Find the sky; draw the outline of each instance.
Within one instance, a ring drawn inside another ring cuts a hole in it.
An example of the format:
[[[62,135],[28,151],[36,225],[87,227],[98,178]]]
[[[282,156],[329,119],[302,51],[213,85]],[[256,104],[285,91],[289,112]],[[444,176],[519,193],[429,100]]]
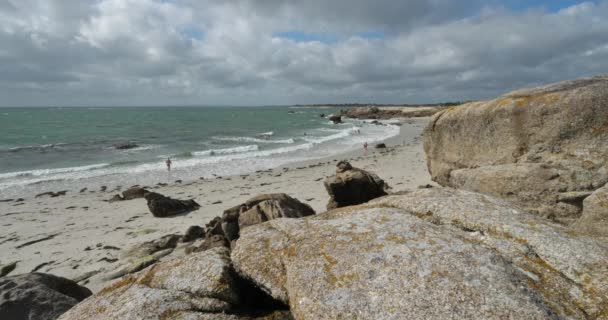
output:
[[[277,105],[327,103],[430,103],[491,98],[515,89],[563,80],[608,73],[608,0],[588,1],[560,0],[466,0],[306,0],[230,0],[0,0],[0,106],[117,106],[176,105]]]

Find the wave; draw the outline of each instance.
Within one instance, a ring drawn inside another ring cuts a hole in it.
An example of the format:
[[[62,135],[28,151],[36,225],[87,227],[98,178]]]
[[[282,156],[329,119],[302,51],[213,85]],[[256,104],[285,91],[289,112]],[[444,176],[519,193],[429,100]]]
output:
[[[149,145],[141,145],[137,147],[129,149],[117,150],[118,151],[122,153],[129,153],[134,152],[147,150],[156,149],[161,147],[161,145],[156,145],[153,144]],[[112,149],[115,149],[113,146]]]
[[[318,137],[313,136],[302,138],[305,140],[312,143],[317,144],[327,142],[333,140],[344,138],[345,138],[351,135],[351,129],[346,129],[348,130],[340,130],[336,133],[328,136]]]
[[[197,156],[221,155],[228,154],[241,153],[260,150],[259,149],[258,145],[246,145],[248,146],[243,146],[221,149],[213,149],[202,151],[192,152],[192,155]]]
[[[82,166],[61,168],[47,169],[43,169],[31,170],[25,171],[11,172],[0,174],[0,179],[12,178],[19,177],[33,177],[51,175],[55,174],[70,173],[84,171],[92,170],[106,167],[111,165],[106,163],[100,163],[102,164],[97,164]]]
[[[10,148],[7,150],[3,150],[1,151],[16,152],[31,150],[42,150],[55,148],[61,146],[67,145],[67,143],[56,143],[52,144],[34,145],[26,146],[14,147]]]
[[[256,138],[248,137],[238,137],[220,136],[216,136],[211,138],[214,140],[224,141],[243,142],[259,143],[278,144],[291,144],[295,143],[295,140],[290,138],[291,139],[276,140],[272,140]]]

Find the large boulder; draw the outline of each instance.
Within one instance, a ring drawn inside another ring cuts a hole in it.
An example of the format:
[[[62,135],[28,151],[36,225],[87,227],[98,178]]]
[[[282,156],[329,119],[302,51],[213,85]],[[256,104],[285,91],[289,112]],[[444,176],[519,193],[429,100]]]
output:
[[[228,209],[224,211],[221,222],[229,224],[237,222],[240,228],[270,220],[280,218],[299,218],[315,214],[315,212],[309,205],[302,202],[283,193],[275,194],[261,194],[249,199],[243,203]]]
[[[372,199],[386,195],[388,187],[383,180],[374,174],[361,169],[355,168],[347,161],[340,161],[337,165],[336,174],[332,176],[328,177],[324,181],[324,185],[330,197],[330,199],[327,205],[327,209],[331,209],[364,203]]]
[[[154,192],[150,192],[145,194],[144,198],[147,200],[147,205],[151,213],[156,217],[168,217],[189,212],[200,208],[200,205],[193,200],[183,200],[173,199]]]
[[[207,319],[226,320],[269,319],[282,320],[293,319],[283,304],[278,303],[239,277],[232,268],[228,249],[221,247],[192,254],[156,264],[136,274],[126,276],[108,285],[61,316],[60,320],[151,319],[193,319],[202,320]]]
[[[584,199],[583,204],[583,210],[581,218],[576,221],[573,225],[573,227],[577,232],[604,237],[608,240],[608,185],[607,185],[592,193],[592,194]]]
[[[231,255],[235,269],[243,276],[250,279],[275,298],[288,304],[295,319],[578,319],[604,318],[608,312],[608,247],[596,240],[575,235],[563,227],[525,213],[505,202],[485,195],[452,189],[431,188],[404,195],[388,196],[360,206],[344,208],[301,219],[278,219],[244,229]]]
[[[437,113],[424,131],[424,148],[427,155],[427,164],[433,180],[442,185],[490,194],[512,201],[531,211],[540,213],[568,224],[580,216],[584,197],[572,198],[571,193],[590,192],[606,184],[608,180],[608,75],[552,84],[547,86],[511,92],[493,100],[474,102],[446,109]]]
[[[51,320],[55,319],[78,303],[92,294],[91,291],[68,279],[48,274],[38,273],[30,273],[15,276],[5,277],[0,279],[0,319],[22,320],[37,319],[47,319]]]
[[[239,237],[240,230],[248,226],[279,218],[300,218],[315,214],[315,211],[308,205],[283,193],[275,194],[261,194],[249,199],[245,202],[225,210],[222,217],[216,217],[206,224],[205,235],[204,241],[194,247],[187,250],[187,252],[196,252],[219,246],[225,246],[230,247]]]
[[[299,218],[315,214],[315,211],[307,204],[301,202],[287,195],[288,194],[267,194],[259,195],[251,199],[247,200],[244,204],[240,206],[240,212],[238,220],[240,228],[270,220],[280,218]],[[226,211],[234,210],[234,207]],[[231,213],[225,214],[226,217]]]
[[[236,290],[236,283],[232,272],[228,251],[224,248],[218,248],[157,264],[136,274],[126,276],[110,284],[63,315],[60,319],[66,320],[77,319],[163,319],[184,318],[186,314],[196,311],[201,314],[222,312],[228,310],[231,306],[239,303],[239,296]]]

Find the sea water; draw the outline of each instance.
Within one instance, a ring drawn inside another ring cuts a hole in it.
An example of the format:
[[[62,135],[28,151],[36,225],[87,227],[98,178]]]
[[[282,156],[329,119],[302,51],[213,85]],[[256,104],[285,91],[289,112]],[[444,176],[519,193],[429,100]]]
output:
[[[0,198],[41,191],[97,187],[101,185],[116,186],[142,185],[179,180],[187,181],[191,180],[243,174],[276,167],[294,162],[326,157],[360,148],[364,142],[372,143],[397,135],[400,129],[393,125],[368,125],[358,120],[347,120],[341,124],[334,124],[319,115],[339,112],[338,108],[238,107],[123,107],[101,108],[4,108],[0,109]],[[130,143],[138,146],[130,149],[116,149],[117,145]],[[168,172],[164,162],[169,157],[172,161],[172,170]]]

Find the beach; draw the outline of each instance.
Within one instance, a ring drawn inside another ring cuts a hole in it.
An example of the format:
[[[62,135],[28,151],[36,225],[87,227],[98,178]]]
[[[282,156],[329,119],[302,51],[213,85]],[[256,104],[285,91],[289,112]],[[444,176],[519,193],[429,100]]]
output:
[[[202,207],[188,214],[166,218],[156,218],[151,215],[144,199],[135,199],[126,201],[108,202],[117,192],[117,185],[107,185],[106,191],[101,191],[101,185],[90,186],[83,192],[77,188],[68,190],[64,196],[51,197],[47,195],[24,194],[18,196],[24,200],[0,202],[0,213],[2,217],[0,228],[0,263],[4,265],[17,261],[15,274],[39,271],[73,279],[87,273],[96,272],[104,273],[115,269],[124,251],[143,242],[153,240],[169,234],[183,234],[189,226],[196,225],[203,226],[214,217],[221,216],[223,211],[256,195],[267,193],[285,193],[311,206],[318,213],[325,211],[325,206],[329,198],[322,183],[325,178],[335,173],[335,164],[340,160],[349,160],[353,166],[376,173],[392,187],[392,192],[416,190],[418,186],[431,183],[420,138],[423,129],[430,118],[414,118],[401,121],[400,134],[382,141],[387,145],[387,149],[376,149],[372,143],[366,155],[362,149],[323,158],[292,163],[272,169],[248,173],[201,179],[197,177],[179,182],[163,180],[160,185],[150,186],[152,191],[177,199],[194,199]],[[103,279],[92,277],[85,285],[93,291],[99,290],[103,285]],[[129,185],[120,185],[124,191]]]

